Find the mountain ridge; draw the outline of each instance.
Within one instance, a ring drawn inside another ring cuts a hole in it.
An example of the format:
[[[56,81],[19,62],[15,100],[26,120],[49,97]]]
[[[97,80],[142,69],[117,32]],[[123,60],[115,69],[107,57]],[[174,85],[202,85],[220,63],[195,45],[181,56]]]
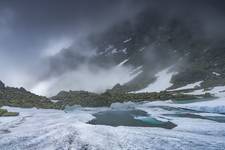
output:
[[[98,47],[98,55],[92,60],[98,62],[104,62],[104,65],[114,62],[114,65],[126,60],[128,60],[122,65],[127,66],[131,66],[136,68],[141,66],[143,72],[137,77],[131,81],[122,85],[128,92],[142,89],[151,83],[153,83],[155,78],[155,74],[161,70],[174,64],[177,65],[175,69],[179,74],[174,75],[171,81],[173,85],[170,89],[181,87],[194,82],[203,81],[201,85],[204,89],[217,86],[225,85],[225,62],[223,58],[225,55],[225,38],[218,36],[214,36],[210,37],[205,35],[204,31],[201,26],[201,22],[193,16],[187,18],[173,17],[169,17],[166,15],[160,16],[156,13],[152,14],[151,10],[146,10],[138,15],[134,20],[127,20],[114,26],[106,31],[101,33],[90,38],[94,46]],[[219,75],[215,75],[215,71]],[[166,19],[162,19],[163,16]]]

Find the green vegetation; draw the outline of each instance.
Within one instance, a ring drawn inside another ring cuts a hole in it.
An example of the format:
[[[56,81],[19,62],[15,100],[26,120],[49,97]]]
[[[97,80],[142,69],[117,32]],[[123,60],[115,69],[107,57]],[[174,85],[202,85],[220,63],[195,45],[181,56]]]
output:
[[[125,102],[129,101],[136,102],[146,101],[165,100],[191,100],[199,98],[193,95],[188,95],[182,94],[178,92],[167,92],[167,91],[156,93],[158,92],[148,93],[130,93],[120,90],[120,85],[115,86],[113,89],[109,90],[102,94],[98,94],[85,91],[67,91],[69,92],[63,91],[59,92],[56,96],[52,97],[53,100],[59,100],[55,103],[49,99],[45,97],[39,96],[27,91],[23,88],[19,88],[5,87],[3,83],[0,82],[0,106],[7,106],[27,108],[32,108],[32,107],[48,109],[63,109],[67,105],[71,106],[74,105],[80,105],[86,107],[94,107],[109,106],[113,103],[118,102]],[[4,115],[10,116],[12,115],[16,115],[16,113],[9,112],[5,112]],[[205,95],[200,95],[203,97],[211,97],[210,93]]]
[[[7,117],[12,116],[18,116],[20,114],[16,112],[9,112],[5,109],[0,109],[0,117],[3,116]]]
[[[10,106],[15,107],[30,108],[34,107],[38,108],[55,109],[60,109],[61,107],[55,103],[51,102],[48,98],[41,96],[36,95],[28,91],[27,92],[24,88],[20,88],[6,87],[0,80],[0,106]]]
[[[166,92],[162,92],[156,93],[158,92],[148,93],[121,93],[123,92],[117,93],[108,91],[102,94],[97,94],[84,91],[72,91],[66,92],[64,91],[51,98],[54,99],[61,100],[61,101],[57,103],[63,106],[61,107],[65,107],[67,105],[79,105],[89,107],[94,107],[109,106],[113,103],[118,102],[125,102],[129,101],[136,102],[146,101],[165,100],[191,100],[199,98],[199,96],[180,94],[181,93]],[[205,98],[206,97],[211,97],[210,93],[205,95],[199,95]]]

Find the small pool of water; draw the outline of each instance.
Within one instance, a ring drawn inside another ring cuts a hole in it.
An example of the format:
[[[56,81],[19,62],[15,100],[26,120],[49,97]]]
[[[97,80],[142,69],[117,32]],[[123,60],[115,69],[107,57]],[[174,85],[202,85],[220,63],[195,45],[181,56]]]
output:
[[[93,114],[96,118],[88,122],[89,124],[98,125],[107,125],[116,127],[117,126],[123,126],[142,127],[157,127],[169,129],[176,127],[176,124],[173,123],[169,121],[164,122],[151,117],[145,111],[139,110],[108,110],[110,111],[105,111]]]

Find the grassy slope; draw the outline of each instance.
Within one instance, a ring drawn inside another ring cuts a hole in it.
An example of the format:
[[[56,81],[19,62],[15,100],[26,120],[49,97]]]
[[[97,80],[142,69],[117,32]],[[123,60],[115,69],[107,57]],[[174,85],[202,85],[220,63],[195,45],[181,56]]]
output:
[[[13,116],[18,116],[20,114],[16,112],[9,112],[5,109],[0,109],[0,118],[2,116],[6,117]]]

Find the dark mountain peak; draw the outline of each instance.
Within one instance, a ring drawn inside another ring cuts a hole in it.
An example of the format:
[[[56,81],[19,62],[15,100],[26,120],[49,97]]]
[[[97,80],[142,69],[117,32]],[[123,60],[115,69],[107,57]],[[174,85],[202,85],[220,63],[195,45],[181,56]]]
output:
[[[0,80],[0,89],[4,89],[5,88],[5,84]]]

